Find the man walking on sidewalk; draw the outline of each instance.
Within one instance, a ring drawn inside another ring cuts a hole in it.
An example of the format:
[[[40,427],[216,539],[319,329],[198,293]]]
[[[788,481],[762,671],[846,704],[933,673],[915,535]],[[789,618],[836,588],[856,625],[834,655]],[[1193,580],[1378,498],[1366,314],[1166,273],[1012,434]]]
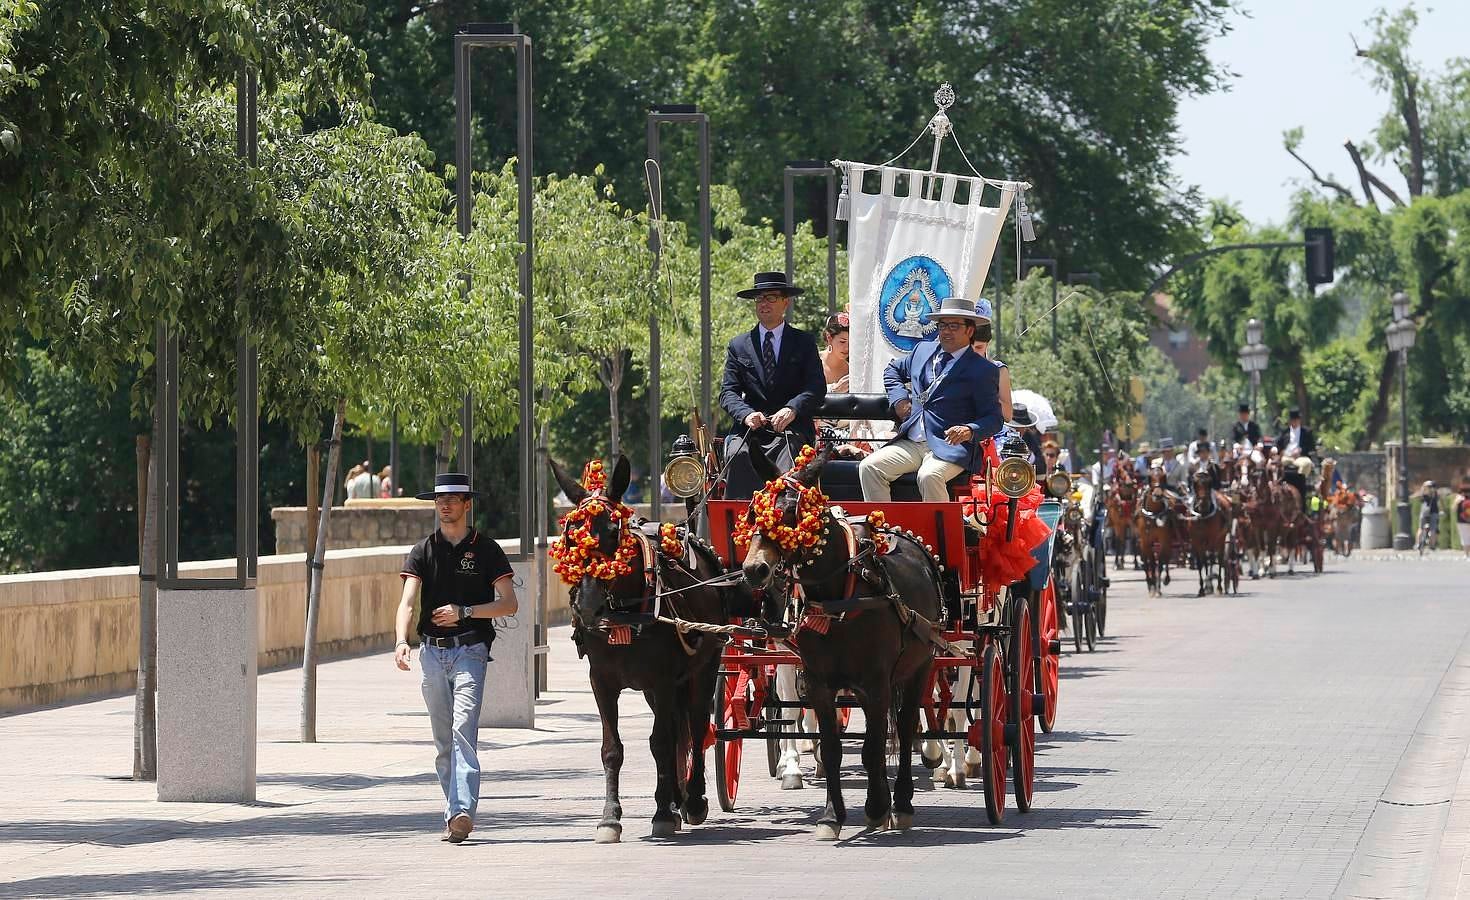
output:
[[[418,600],[417,630],[421,640],[422,689],[437,751],[436,770],[446,802],[444,840],[460,844],[472,830],[479,792],[480,768],[477,753],[478,726],[490,647],[495,637],[494,618],[514,615],[518,608],[510,563],[498,544],[470,527],[470,502],[475,493],[466,474],[437,474],[434,491],[417,494],[419,499],[434,499],[439,528],[412,548],[402,569],[403,587],[396,619],[397,643],[394,660],[398,668],[408,672],[410,656],[409,627],[414,621],[414,603]]]

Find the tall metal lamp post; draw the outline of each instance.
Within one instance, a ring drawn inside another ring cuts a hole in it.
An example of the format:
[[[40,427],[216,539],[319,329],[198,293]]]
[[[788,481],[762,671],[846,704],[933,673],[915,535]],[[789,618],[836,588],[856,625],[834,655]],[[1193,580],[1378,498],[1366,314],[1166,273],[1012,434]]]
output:
[[[1406,389],[1408,352],[1416,340],[1417,326],[1409,315],[1409,298],[1404,292],[1398,292],[1393,295],[1392,308],[1393,320],[1385,331],[1388,349],[1399,354],[1401,426],[1397,508],[1397,530],[1393,539],[1394,548],[1398,550],[1410,549],[1413,542],[1410,532],[1410,507],[1408,493],[1407,452],[1408,448],[1407,393]]]
[[[1264,330],[1263,324],[1259,319],[1251,318],[1246,325],[1246,344],[1239,350],[1239,362],[1242,369],[1250,375],[1251,383],[1250,405],[1253,415],[1255,411],[1257,396],[1261,378],[1261,372],[1266,369],[1269,358],[1269,349],[1263,344]]]

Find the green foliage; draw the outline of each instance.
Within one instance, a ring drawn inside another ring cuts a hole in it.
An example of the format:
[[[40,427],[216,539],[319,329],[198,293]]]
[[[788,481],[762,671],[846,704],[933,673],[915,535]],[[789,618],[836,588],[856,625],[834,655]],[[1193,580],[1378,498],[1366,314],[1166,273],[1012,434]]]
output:
[[[792,3],[667,3],[654,0],[443,0],[434,4],[375,3],[350,31],[369,54],[375,100],[386,123],[423,135],[441,160],[453,158],[453,33],[465,21],[514,21],[535,40],[538,171],[587,172],[605,162],[624,206],[643,206],[644,114],[651,103],[694,102],[711,116],[713,181],[739,186],[750,205],[749,221],[780,216],[780,170],[786,159],[842,157],[880,161],[905,148],[934,110],[930,96],[941,80],[953,81],[959,100],[951,113],[972,162],[988,176],[1029,178],[1036,186],[1040,255],[1059,256],[1065,266],[1102,271],[1109,283],[1141,281],[1159,254],[1191,243],[1196,196],[1172,183],[1167,160],[1178,148],[1177,109],[1182,96],[1219,90],[1224,75],[1206,56],[1208,40],[1226,31],[1227,0],[1120,0],[1083,4],[1060,0],[930,0],[904,5],[857,0]],[[513,85],[508,54],[485,52],[475,56],[476,159],[495,159],[513,153]],[[673,217],[692,222],[695,160],[691,128],[667,128],[664,135],[667,190]],[[941,164],[962,171],[965,164],[951,148]]]
[[[1308,362],[1305,377],[1308,391],[1313,398],[1316,420],[1319,424],[1317,438],[1320,446],[1342,449],[1352,448],[1361,436],[1366,412],[1367,390],[1370,384],[1371,369],[1361,347],[1354,341],[1336,341],[1315,354]]]
[[[1075,434],[1078,448],[1097,447],[1104,429],[1115,428],[1135,411],[1128,389],[1129,378],[1141,372],[1148,358],[1148,324],[1136,296],[1124,293],[1105,294],[1086,286],[1066,286],[1058,294],[1064,300],[1058,308],[1058,341],[1055,353],[1051,350],[1049,319],[1038,315],[1018,342],[1007,337],[999,357],[1011,368],[1012,389],[1033,389],[1050,400],[1063,429]],[[1030,310],[1045,311],[1051,306],[1051,281],[1037,269],[1016,286],[1021,307]]]

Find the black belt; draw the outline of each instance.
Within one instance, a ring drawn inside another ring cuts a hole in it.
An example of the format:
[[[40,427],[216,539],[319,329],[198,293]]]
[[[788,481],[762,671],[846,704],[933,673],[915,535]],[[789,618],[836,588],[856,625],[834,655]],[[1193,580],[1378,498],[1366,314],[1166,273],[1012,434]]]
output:
[[[475,631],[470,633],[445,637],[441,637],[430,635],[421,635],[422,643],[445,649],[450,649],[463,646],[468,646],[484,642],[484,637]]]

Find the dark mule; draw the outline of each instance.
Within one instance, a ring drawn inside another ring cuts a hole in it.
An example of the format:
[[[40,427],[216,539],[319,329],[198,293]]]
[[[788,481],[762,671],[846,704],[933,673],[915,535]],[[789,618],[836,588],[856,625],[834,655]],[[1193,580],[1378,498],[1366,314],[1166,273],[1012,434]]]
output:
[[[574,639],[588,658],[590,681],[602,722],[602,760],[605,772],[605,806],[595,836],[599,843],[617,842],[621,836],[619,778],[625,752],[618,731],[618,698],[623,689],[641,690],[655,718],[649,742],[657,773],[652,835],[669,838],[679,830],[681,821],[699,825],[706,817],[704,742],[711,720],[711,706],[723,643],[713,635],[681,634],[670,624],[652,622],[616,632],[632,639],[626,644],[611,644],[608,618],[653,610],[655,592],[666,593],[720,576],[724,571],[712,549],[684,534],[682,559],[664,555],[654,525],[651,537],[636,520],[624,521],[605,510],[591,517],[590,530],[601,553],[611,557],[623,539],[624,529],[631,529],[640,543],[631,573],[604,582],[587,574],[572,588]],[[661,598],[663,616],[721,625],[726,617],[725,589],[704,586]],[[605,493],[590,493],[553,462],[555,478],[567,496],[579,509],[588,503],[618,504],[629,483],[629,462],[620,456]],[[645,572],[644,558],[654,559],[652,574]]]
[[[863,708],[866,730],[862,752],[868,787],[864,810],[869,827],[910,828],[913,816],[912,743],[918,727],[923,691],[933,664],[933,648],[914,612],[930,623],[941,621],[940,577],[936,562],[916,540],[886,532],[894,550],[880,557],[873,550],[873,536],[865,521],[851,524],[857,555],[851,553],[846,529],[824,505],[820,519],[821,537],[815,548],[787,551],[756,528],[742,570],[751,588],[782,592],[793,583],[801,587],[806,618],[789,641],[800,655],[808,687],[808,702],[818,717],[821,759],[827,778],[827,803],[815,827],[817,840],[837,840],[847,817],[840,784],[842,747],[834,695],[841,690],[850,690]],[[800,489],[814,486],[827,459],[826,450],[798,472],[783,474],[751,444],[751,459],[759,478],[781,482],[777,506],[782,524],[795,527]],[[891,721],[896,723],[897,775],[890,795],[884,748]]]

